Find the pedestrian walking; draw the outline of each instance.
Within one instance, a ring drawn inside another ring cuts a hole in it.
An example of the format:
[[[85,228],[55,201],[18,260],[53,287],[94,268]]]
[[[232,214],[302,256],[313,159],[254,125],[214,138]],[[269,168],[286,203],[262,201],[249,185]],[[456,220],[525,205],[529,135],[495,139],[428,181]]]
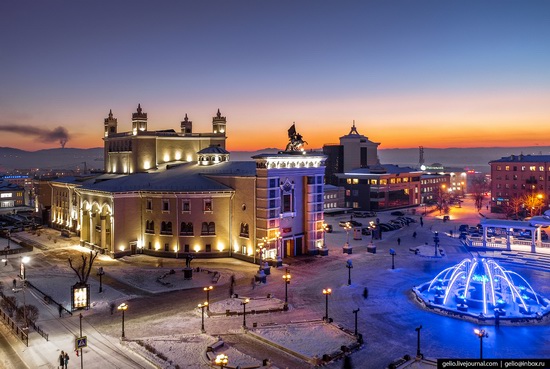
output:
[[[67,369],[68,367],[69,357],[68,353],[65,353],[64,358],[64,369]]]
[[[12,281],[13,285],[14,290],[16,287],[16,283],[17,285],[16,279],[13,279],[13,283]]]
[[[61,351],[61,352],[58,359],[59,361],[59,367],[60,369],[64,369],[64,365],[65,361],[64,351]]]
[[[417,234],[415,230],[412,235],[414,239],[415,237],[416,239]]]
[[[423,226],[423,218],[421,215],[420,220],[420,224],[422,228]]]
[[[397,240],[398,245],[402,244],[401,243],[401,239],[399,237]]]
[[[61,304],[58,305],[59,317],[62,317],[62,314],[63,308]]]
[[[368,289],[366,286],[363,291],[363,296],[366,300],[368,297]]]

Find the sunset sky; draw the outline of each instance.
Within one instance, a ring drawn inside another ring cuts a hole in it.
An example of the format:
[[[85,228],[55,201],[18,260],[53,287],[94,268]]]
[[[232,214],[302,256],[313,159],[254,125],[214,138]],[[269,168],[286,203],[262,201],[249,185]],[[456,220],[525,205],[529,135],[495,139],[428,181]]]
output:
[[[287,142],[287,129],[294,122],[311,149],[338,142],[338,137],[348,133],[354,119],[359,132],[386,148],[433,147],[470,147],[549,145],[550,139],[550,1],[465,0],[289,1],[207,1],[114,1],[25,1],[7,0],[0,3],[0,145],[28,150],[60,147],[59,137],[68,136],[66,147],[92,148],[102,146],[103,120],[112,108],[121,132],[130,130],[131,115],[139,102],[149,117],[149,129],[179,129],[179,123],[187,112],[195,132],[211,131],[211,120],[219,107],[228,120],[228,150],[253,150],[269,147],[283,148]]]

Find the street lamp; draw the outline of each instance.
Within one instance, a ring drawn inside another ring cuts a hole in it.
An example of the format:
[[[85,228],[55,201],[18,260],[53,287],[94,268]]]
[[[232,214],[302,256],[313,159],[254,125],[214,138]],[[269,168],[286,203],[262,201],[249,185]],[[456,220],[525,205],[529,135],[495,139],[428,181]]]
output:
[[[288,285],[290,284],[291,276],[291,275],[288,268],[287,267],[286,272],[282,277],[285,283],[285,302],[283,308],[284,311],[288,311]]]
[[[355,326],[354,335],[357,336],[358,336],[358,312],[361,310],[358,308],[352,311],[355,315]]]
[[[209,307],[210,305],[209,294],[210,292],[213,288],[213,286],[207,286],[209,287],[204,287],[203,289],[206,293],[206,299],[207,309],[208,313],[210,311]]]
[[[329,322],[328,309],[328,296],[331,295],[332,291],[330,288],[326,288],[328,289],[323,289],[323,291],[322,291],[325,296],[326,300],[325,309],[325,315],[324,320],[328,322]]]
[[[128,309],[128,305],[125,303],[123,303],[119,305],[117,309],[120,311],[122,311],[122,334],[121,336],[124,340],[125,336],[124,322],[125,320],[125,311]]]
[[[389,252],[392,257],[392,269],[395,269],[394,258],[396,254],[396,251],[394,249],[390,248]]]
[[[480,360],[482,360],[483,356],[483,349],[482,344],[484,336],[486,338],[488,337],[488,333],[484,330],[474,329],[474,333],[479,337],[480,341]]]
[[[263,267],[263,251],[265,247],[265,243],[263,243],[258,245],[259,247],[259,269],[256,275],[256,280],[260,282],[265,283],[266,279],[266,276]],[[266,240],[265,236],[262,240]]]
[[[346,222],[345,227],[344,225],[344,229],[345,229],[347,234],[347,238],[346,245],[349,246],[349,232],[352,227],[350,222]]]
[[[198,304],[198,306],[201,310],[201,329],[202,333],[205,333],[204,320],[204,309],[209,305],[208,302],[205,302],[201,304]]]
[[[26,264],[30,261],[30,257],[26,256],[25,257],[21,257],[20,266],[20,276],[23,281],[27,280],[26,279],[26,275],[25,264]]]
[[[105,273],[104,272],[103,267],[98,267],[98,270],[97,275],[99,276],[100,284],[99,289],[99,293],[102,293],[102,277]]]
[[[277,267],[281,267],[283,263],[282,258],[282,250],[281,243],[282,237],[280,232],[278,231],[277,230],[276,235],[277,261]]]
[[[214,362],[215,364],[220,366],[221,369],[223,369],[226,364],[227,366],[228,362],[228,356],[225,354],[220,354],[218,355],[217,355],[215,360]]]
[[[352,261],[351,259],[348,259],[346,263],[346,268],[348,268],[348,286],[351,285],[351,269],[353,268]]]
[[[247,329],[246,322],[246,306],[250,301],[249,297],[248,299],[247,297],[245,300],[241,302],[241,304],[243,307],[243,328]]]
[[[415,330],[417,333],[417,352],[416,356],[417,358],[421,358],[424,356],[421,354],[420,347],[420,332],[422,328],[422,325],[418,326],[420,327],[415,328]]]
[[[436,232],[435,230],[433,238],[434,244],[434,256],[437,257],[437,253],[440,240],[439,237],[437,230]]]

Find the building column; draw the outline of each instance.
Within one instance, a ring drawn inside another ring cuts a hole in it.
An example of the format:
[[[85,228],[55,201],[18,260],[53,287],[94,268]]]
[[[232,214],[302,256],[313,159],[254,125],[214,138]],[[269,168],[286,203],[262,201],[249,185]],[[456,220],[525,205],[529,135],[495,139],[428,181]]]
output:
[[[100,244],[99,246],[103,248],[105,248],[106,242],[106,228],[105,226],[106,222],[106,218],[105,214],[100,216],[101,228]]]

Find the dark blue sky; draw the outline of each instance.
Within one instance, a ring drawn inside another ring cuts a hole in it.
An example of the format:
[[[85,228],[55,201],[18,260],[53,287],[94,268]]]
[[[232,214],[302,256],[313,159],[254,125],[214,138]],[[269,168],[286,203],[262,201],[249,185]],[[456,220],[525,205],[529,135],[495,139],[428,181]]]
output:
[[[360,132],[387,147],[528,145],[548,142],[550,131],[546,128],[550,111],[550,2],[544,1],[206,1],[4,1],[0,6],[0,111],[0,130],[8,131],[9,125],[29,125],[49,129],[65,126],[71,135],[67,147],[101,146],[102,120],[112,108],[122,130],[129,130],[131,114],[139,102],[149,115],[149,129],[176,128],[186,112],[194,122],[196,131],[210,131],[210,120],[218,108],[228,117],[229,149],[252,149],[285,146],[287,129],[293,122],[313,148],[346,134],[354,119]],[[0,136],[0,146],[16,146],[27,149],[58,146],[56,142],[36,144],[36,137],[9,133]],[[473,143],[470,132],[476,130],[481,140]]]

